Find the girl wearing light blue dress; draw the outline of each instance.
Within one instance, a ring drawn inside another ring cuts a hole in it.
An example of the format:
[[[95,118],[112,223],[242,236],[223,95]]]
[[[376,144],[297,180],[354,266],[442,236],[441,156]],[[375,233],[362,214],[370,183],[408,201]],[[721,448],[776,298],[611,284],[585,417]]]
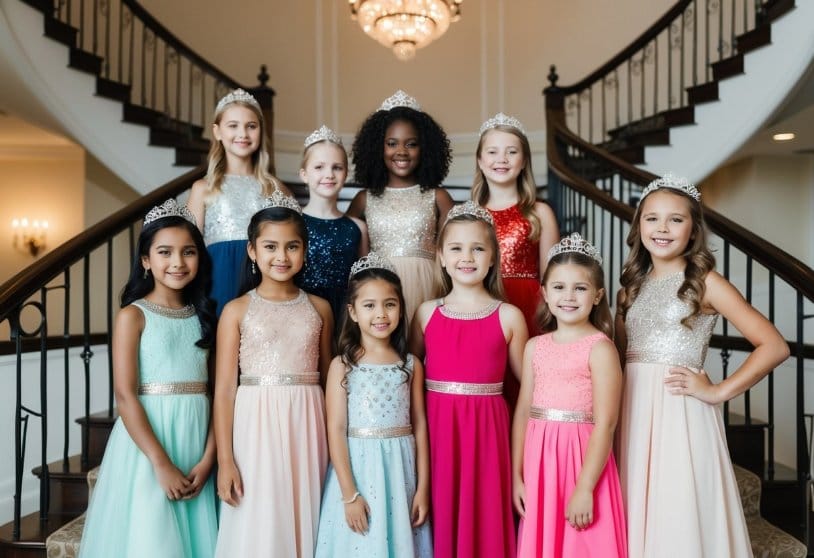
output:
[[[215,461],[214,438],[209,429],[210,406],[207,391],[207,356],[214,339],[214,315],[212,301],[206,297],[212,264],[191,213],[171,200],[147,213],[130,276],[122,294],[122,309],[117,316],[112,339],[114,385],[119,415],[110,436],[88,511],[79,554],[80,558],[140,558],[150,556],[166,558],[207,558],[213,555],[217,532],[216,504],[211,471]]]
[[[404,313],[405,306],[400,281],[389,262],[372,253],[353,264],[348,289],[348,313],[343,324],[339,342],[340,355],[333,360],[328,373],[326,396],[329,447],[331,460],[323,496],[316,552],[316,558],[363,556],[382,558],[432,557],[429,520],[429,458],[423,387],[423,366],[407,352]]]

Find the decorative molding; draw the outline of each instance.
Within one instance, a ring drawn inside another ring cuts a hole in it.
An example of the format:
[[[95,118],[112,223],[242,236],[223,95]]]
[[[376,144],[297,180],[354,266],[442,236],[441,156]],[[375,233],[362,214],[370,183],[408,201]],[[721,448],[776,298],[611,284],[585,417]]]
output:
[[[0,161],[21,160],[48,160],[83,161],[85,156],[85,150],[78,146],[68,145],[0,145]]]

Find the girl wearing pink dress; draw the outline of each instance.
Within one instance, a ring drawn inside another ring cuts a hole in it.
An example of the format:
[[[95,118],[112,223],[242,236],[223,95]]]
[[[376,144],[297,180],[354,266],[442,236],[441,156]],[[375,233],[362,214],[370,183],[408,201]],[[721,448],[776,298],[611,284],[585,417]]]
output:
[[[430,446],[431,497],[433,524],[434,554],[436,558],[512,558],[516,555],[515,528],[511,505],[511,466],[509,436],[509,413],[501,392],[507,363],[515,374],[519,371],[527,335],[525,321],[519,308],[502,302],[498,245],[490,213],[471,201],[451,209],[439,235],[438,254],[442,272],[444,297],[421,304],[412,325],[412,353],[425,358],[427,415]]]
[[[551,249],[543,279],[545,305],[542,310],[540,325],[544,334],[533,338],[526,344],[520,395],[514,421],[512,438],[514,503],[521,516],[518,556],[524,558],[546,557],[623,558],[627,556],[626,528],[621,489],[616,466],[611,450],[621,394],[622,378],[618,354],[611,340],[612,320],[605,292],[601,259],[593,246],[574,232]]]

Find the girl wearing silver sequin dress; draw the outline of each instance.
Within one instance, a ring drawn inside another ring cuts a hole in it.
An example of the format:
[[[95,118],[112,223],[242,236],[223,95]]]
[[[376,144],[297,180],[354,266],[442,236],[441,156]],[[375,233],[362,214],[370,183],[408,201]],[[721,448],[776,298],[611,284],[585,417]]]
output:
[[[451,160],[449,142],[442,128],[427,114],[421,111],[417,101],[402,91],[398,91],[381,105],[361,126],[352,148],[352,157],[355,167],[355,181],[365,188],[354,197],[346,214],[364,219],[367,223],[371,250],[389,259],[395,267],[403,286],[406,303],[406,318],[411,319],[418,305],[435,296],[434,266],[436,232],[454,202],[442,185],[442,181],[446,178]]]
[[[348,278],[352,264],[359,258],[367,254],[368,249],[367,228],[364,222],[358,218],[345,216],[337,207],[337,199],[347,177],[348,157],[340,137],[326,126],[322,126],[307,137],[304,143],[304,151],[299,174],[302,181],[308,186],[309,196],[308,204],[303,208],[303,214],[308,230],[309,238],[307,256],[300,285],[305,291],[328,300],[331,306],[336,324],[340,324],[344,311]]]
[[[210,296],[216,301],[216,312],[219,316],[225,304],[238,295],[240,275],[246,256],[247,226],[252,215],[263,207],[263,200],[277,189],[288,192],[281,182],[269,173],[268,139],[261,107],[254,97],[240,88],[231,92],[220,100],[215,110],[207,175],[193,184],[187,205],[195,217],[213,261],[213,275]]]
[[[627,508],[629,556],[635,558],[664,556],[666,548],[672,556],[715,557],[724,556],[751,557],[752,552],[738,490],[728,452],[720,405],[748,390],[788,356],[790,350],[777,330],[740,295],[736,288],[715,271],[715,260],[708,248],[699,191],[685,179],[669,175],[655,180],[644,190],[627,239],[631,250],[622,272],[615,332],[617,345],[626,362],[624,390],[618,430],[618,458],[620,478]],[[735,326],[755,348],[733,374],[715,385],[703,370],[709,340],[719,314]]]
[[[432,557],[432,549],[427,519],[429,510],[429,459],[423,388],[424,378],[422,364],[407,352],[403,297],[399,280],[390,262],[373,253],[354,264],[349,285],[348,317],[344,321],[340,341],[340,355],[334,359],[329,370],[326,390],[329,443],[332,463],[325,486],[316,557],[321,558],[359,556],[382,558]]]
[[[328,302],[298,289],[294,280],[302,268],[308,235],[296,200],[275,192],[269,201],[274,205],[255,214],[249,225],[248,264],[244,272],[246,294],[226,304],[218,325],[214,411],[214,424],[218,461],[218,496],[223,500],[216,552],[217,557],[312,557],[315,549],[322,485],[328,459],[325,428],[324,397],[320,384],[330,363],[332,317]]]

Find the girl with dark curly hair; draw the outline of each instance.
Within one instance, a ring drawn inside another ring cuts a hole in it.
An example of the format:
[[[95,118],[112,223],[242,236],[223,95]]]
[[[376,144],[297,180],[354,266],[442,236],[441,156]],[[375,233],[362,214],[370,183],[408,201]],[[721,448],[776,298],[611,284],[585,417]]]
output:
[[[393,263],[402,282],[406,304],[406,317],[411,318],[418,304],[435,296],[434,277],[435,243],[438,224],[444,220],[454,201],[440,185],[448,173],[451,156],[449,142],[442,128],[427,114],[421,111],[417,101],[402,91],[397,91],[393,96],[385,100],[379,109],[368,117],[359,130],[352,148],[352,157],[355,167],[354,180],[365,188],[355,196],[347,212],[349,216],[361,218],[367,222],[371,250],[387,258]]]

